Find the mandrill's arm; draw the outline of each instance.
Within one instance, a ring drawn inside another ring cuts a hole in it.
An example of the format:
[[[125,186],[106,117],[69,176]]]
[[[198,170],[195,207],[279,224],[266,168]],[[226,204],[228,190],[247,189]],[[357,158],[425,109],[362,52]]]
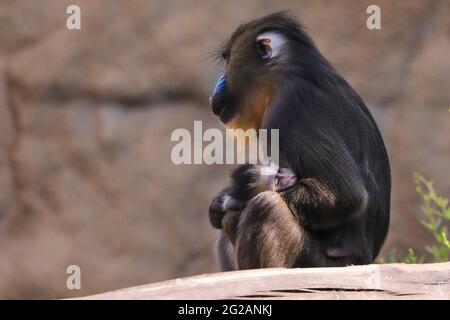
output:
[[[331,104],[331,100],[304,81],[300,84],[301,90],[285,93],[281,103],[275,99],[271,112],[267,128],[279,128],[280,138],[280,158],[289,159],[289,164],[299,175],[297,185],[293,188],[287,190],[280,195],[305,227],[320,228],[327,228],[338,225],[365,209],[368,201],[368,195],[356,161],[354,154],[361,151],[362,146],[358,145],[362,137],[355,136],[354,123],[340,123],[342,118],[340,112],[346,112]],[[354,143],[349,149],[348,142]],[[292,109],[293,104],[298,107]],[[353,154],[348,150],[355,150]]]

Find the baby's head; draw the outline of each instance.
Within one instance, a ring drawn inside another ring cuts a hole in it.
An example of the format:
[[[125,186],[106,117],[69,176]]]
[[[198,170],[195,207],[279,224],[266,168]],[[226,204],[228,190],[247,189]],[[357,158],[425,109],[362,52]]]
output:
[[[281,168],[273,164],[267,165],[244,164],[235,169],[231,176],[232,181],[231,185],[228,189],[226,197],[228,200],[224,201],[223,210],[236,209],[241,207],[247,203],[251,199],[262,192],[269,191],[280,192],[294,185],[297,181],[297,177],[294,171],[289,168]]]
[[[278,172],[275,176],[273,180],[272,185],[273,191],[277,191],[278,192],[286,189],[293,186],[297,181],[297,177],[295,172],[292,169],[288,168],[279,168]]]
[[[296,174],[292,169],[288,168],[275,167],[272,165],[265,165],[260,168],[261,172],[260,178],[262,183],[265,185],[267,190],[278,192],[282,191],[292,186],[297,182],[297,178]]]

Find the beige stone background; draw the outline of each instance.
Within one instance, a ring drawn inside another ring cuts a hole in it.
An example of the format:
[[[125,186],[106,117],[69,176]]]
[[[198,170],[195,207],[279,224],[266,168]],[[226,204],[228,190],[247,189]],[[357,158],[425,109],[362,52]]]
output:
[[[291,9],[306,26],[320,49],[364,98],[380,126],[390,155],[393,179],[391,230],[382,255],[396,247],[400,252],[412,247],[420,250],[430,240],[420,223],[420,203],[414,189],[412,174],[415,170],[434,180],[437,190],[446,195],[450,194],[450,0],[428,0],[365,1],[357,0],[253,1],[81,0],[77,1],[45,0],[0,0],[0,298],[58,298],[84,295],[178,277],[216,271],[212,253],[214,233],[207,220],[209,199],[226,184],[230,168],[219,166],[174,166],[170,160],[170,134],[174,128],[192,129],[194,120],[202,120],[205,127],[222,127],[210,112],[207,99],[220,68],[208,56],[240,23],[280,9]],[[82,11],[82,31],[68,31],[65,26],[67,4],[80,4]],[[379,4],[382,10],[382,30],[372,32],[366,28],[366,9],[369,4]],[[71,264],[80,265],[82,272],[82,290],[66,290],[66,267]]]

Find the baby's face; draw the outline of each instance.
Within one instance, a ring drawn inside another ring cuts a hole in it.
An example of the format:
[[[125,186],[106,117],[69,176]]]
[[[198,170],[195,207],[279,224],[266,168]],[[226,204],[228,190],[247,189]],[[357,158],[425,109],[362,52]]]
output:
[[[295,172],[292,169],[288,168],[279,168],[278,172],[274,175],[270,177],[272,177],[270,188],[273,191],[279,192],[292,186],[296,183],[297,179]]]

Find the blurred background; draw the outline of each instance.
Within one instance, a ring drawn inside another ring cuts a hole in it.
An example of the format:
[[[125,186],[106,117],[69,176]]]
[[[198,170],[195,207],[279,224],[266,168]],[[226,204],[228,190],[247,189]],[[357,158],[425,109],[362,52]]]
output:
[[[444,195],[450,195],[450,58],[450,0],[430,0],[365,1],[357,0],[228,1],[106,0],[72,1],[58,0],[0,0],[0,298],[59,298],[84,295],[195,274],[217,271],[212,250],[215,234],[206,216],[210,200],[228,181],[229,166],[174,166],[170,159],[172,131],[177,128],[193,129],[193,120],[203,120],[203,128],[222,126],[209,109],[207,99],[221,68],[208,57],[239,24],[280,9],[290,9],[306,27],[322,52],[363,97],[378,123],[386,143],[391,162],[393,181],[391,229],[381,257],[394,248],[401,252],[413,247],[419,252],[431,238],[420,223],[420,201],[415,192],[412,174],[416,171],[435,181],[435,188]],[[66,7],[71,4],[81,5],[82,30],[72,32],[66,28]],[[380,5],[382,14],[382,30],[371,31],[366,28],[366,9],[371,4]],[[66,267],[72,264],[80,265],[82,290],[66,290]]]

